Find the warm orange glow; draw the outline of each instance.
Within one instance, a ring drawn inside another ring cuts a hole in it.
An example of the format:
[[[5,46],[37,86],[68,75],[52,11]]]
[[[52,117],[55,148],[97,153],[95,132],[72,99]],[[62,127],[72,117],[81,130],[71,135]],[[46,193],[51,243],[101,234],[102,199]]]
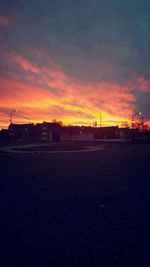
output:
[[[39,66],[33,63],[29,60],[20,55],[12,54],[6,56],[8,60],[17,65],[23,73],[23,80],[19,75],[14,75],[10,74],[7,78],[0,77],[1,90],[0,95],[1,100],[0,107],[1,127],[7,127],[9,123],[9,114],[12,109],[18,109],[19,111],[13,115],[13,122],[20,123],[24,123],[28,120],[24,118],[29,117],[31,122],[35,123],[43,121],[51,121],[55,119],[63,121],[64,124],[93,125],[93,122],[97,120],[98,126],[100,122],[99,114],[101,113],[101,122],[103,126],[110,125],[119,125],[125,121],[130,123],[133,112],[134,112],[136,99],[132,92],[132,83],[128,82],[122,85],[115,83],[102,81],[98,83],[81,82],[66,74],[53,60],[49,59],[50,63],[48,67]],[[142,90],[148,90],[148,85],[149,83],[142,78],[138,78],[137,81],[140,85]]]

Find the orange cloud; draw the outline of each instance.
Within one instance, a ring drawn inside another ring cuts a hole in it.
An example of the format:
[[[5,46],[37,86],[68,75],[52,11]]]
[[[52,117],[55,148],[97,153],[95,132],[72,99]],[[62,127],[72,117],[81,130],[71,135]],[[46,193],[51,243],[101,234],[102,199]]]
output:
[[[27,59],[20,55],[14,54],[9,54],[8,56],[7,54],[7,59],[8,57],[9,61],[14,62],[16,62],[22,69],[26,71],[30,71],[34,73],[38,73],[39,72],[38,67]]]
[[[124,85],[108,82],[102,82],[91,84],[77,80],[72,77],[67,75],[53,60],[50,60],[50,65],[42,67],[19,55],[13,54],[8,57],[9,60],[17,63],[24,72],[23,80],[19,75],[11,75],[6,79],[3,77],[0,78],[0,88],[1,86],[0,95],[1,101],[0,106],[0,110],[6,110],[5,114],[2,118],[4,122],[4,117],[8,123],[9,114],[9,110],[16,109],[20,110],[15,116],[16,122],[26,122],[25,117],[29,117],[32,122],[36,122],[45,120],[50,121],[55,118],[62,121],[67,124],[79,124],[84,122],[85,124],[92,125],[94,121],[99,121],[99,115],[101,112],[102,120],[102,125],[114,125],[119,124],[124,121],[130,121],[136,104],[136,99],[132,92],[130,83],[122,84]]]

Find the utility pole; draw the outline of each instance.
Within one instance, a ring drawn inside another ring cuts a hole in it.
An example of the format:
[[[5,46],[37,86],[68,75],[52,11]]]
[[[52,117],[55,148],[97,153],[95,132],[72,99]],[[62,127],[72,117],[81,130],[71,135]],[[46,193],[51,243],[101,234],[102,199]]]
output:
[[[10,124],[12,124],[13,113],[17,112],[19,110],[12,110],[10,113]]]
[[[102,120],[101,111],[100,113],[100,118],[99,116],[100,120],[100,124],[99,124],[101,128],[102,124]]]

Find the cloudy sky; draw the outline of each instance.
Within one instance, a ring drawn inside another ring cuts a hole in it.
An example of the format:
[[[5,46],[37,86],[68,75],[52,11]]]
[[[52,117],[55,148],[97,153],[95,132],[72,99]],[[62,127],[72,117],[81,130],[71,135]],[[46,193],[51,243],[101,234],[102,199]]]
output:
[[[0,0],[0,101],[0,128],[5,127],[9,124],[9,113],[17,108],[18,112],[13,112],[13,122],[18,123],[48,121],[55,119],[60,120],[67,124],[91,124],[99,119],[101,114],[103,125],[117,125],[124,121],[130,121],[133,114],[141,111],[146,122],[150,124],[150,0],[144,0],[79,0]]]

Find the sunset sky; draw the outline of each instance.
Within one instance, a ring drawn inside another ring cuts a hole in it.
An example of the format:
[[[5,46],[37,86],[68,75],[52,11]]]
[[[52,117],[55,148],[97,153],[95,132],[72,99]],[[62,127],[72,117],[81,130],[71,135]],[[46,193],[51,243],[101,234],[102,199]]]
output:
[[[0,0],[0,129],[8,126],[11,110],[19,110],[13,114],[13,123],[40,122],[44,121],[60,120],[67,124],[92,125],[95,120],[99,123],[101,113],[102,125],[119,125],[124,121],[130,122],[133,114],[142,112],[145,122],[150,124],[150,0],[145,0],[75,0]]]

